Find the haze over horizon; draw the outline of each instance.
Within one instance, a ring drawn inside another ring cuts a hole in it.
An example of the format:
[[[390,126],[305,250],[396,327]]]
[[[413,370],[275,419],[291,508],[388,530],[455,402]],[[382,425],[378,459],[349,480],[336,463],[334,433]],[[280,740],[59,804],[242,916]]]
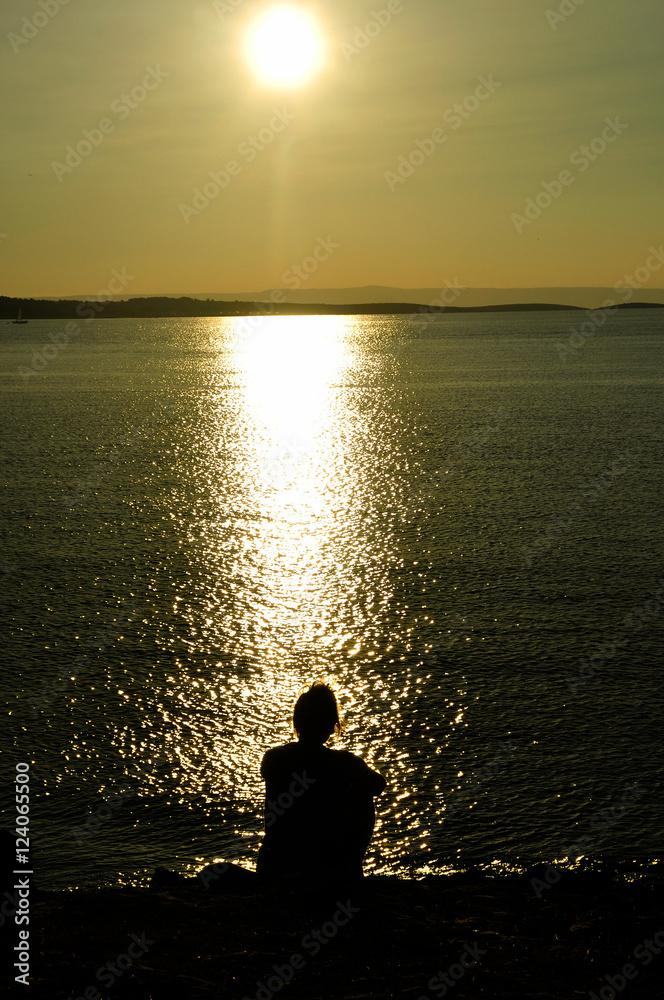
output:
[[[274,5],[263,0],[220,0],[183,6],[173,1],[60,3],[7,0],[0,15],[6,42],[1,81],[10,98],[2,112],[6,136],[2,173],[5,206],[0,221],[1,294],[24,297],[62,297],[106,287],[114,269],[133,275],[124,295],[178,294],[180,289],[220,288],[230,295],[242,289],[387,286],[440,289],[454,280],[470,288],[612,287],[630,273],[645,292],[662,284],[662,264],[651,255],[662,246],[661,43],[664,9],[654,0],[624,6],[587,3],[564,15],[552,0],[454,3],[429,0],[298,2],[292,6],[314,20],[325,53],[321,65],[301,80],[268,79],[268,64],[250,66],[244,53],[249,29]]]

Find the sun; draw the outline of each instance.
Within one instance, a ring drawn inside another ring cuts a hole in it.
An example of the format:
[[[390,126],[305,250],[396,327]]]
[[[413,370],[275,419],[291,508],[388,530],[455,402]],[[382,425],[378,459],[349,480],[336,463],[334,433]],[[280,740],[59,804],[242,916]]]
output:
[[[318,26],[312,17],[298,8],[287,6],[279,6],[271,9],[260,18],[250,31],[247,43],[247,54],[252,69],[263,83],[284,88],[296,88],[307,83],[324,64],[324,43]]]

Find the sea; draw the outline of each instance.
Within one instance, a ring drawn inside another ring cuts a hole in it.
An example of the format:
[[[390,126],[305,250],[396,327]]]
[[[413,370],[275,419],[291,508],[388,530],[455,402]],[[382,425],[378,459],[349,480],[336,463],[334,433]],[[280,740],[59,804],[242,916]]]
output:
[[[412,878],[475,867],[499,873],[524,870],[539,860],[571,868],[603,860],[638,879],[661,873],[664,854],[664,685],[662,681],[664,598],[663,440],[664,308],[587,314],[571,311],[414,315],[42,321],[0,324],[1,435],[4,460],[0,610],[3,623],[2,692],[9,708],[1,731],[3,827],[15,829],[15,768],[30,777],[29,829],[36,885],[47,890],[146,885],[156,865],[191,874],[222,859],[253,868],[263,831],[262,755],[292,738],[292,707],[302,688],[322,678],[336,689],[345,730],[328,745],[355,752],[387,778],[364,871]]]

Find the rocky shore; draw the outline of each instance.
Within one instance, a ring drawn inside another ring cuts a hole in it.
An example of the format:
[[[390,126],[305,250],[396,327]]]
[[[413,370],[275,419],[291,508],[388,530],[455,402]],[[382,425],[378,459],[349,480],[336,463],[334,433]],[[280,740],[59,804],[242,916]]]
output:
[[[569,872],[555,880],[550,869],[541,866],[524,876],[488,877],[479,872],[414,880],[370,876],[351,894],[340,888],[321,899],[289,885],[214,894],[193,884],[155,890],[119,889],[114,891],[36,892],[32,901],[30,985],[24,996],[54,1000],[193,1000],[197,998],[270,1000],[274,997],[336,1000],[452,998],[533,998],[608,1000],[613,996],[661,1000],[664,994],[664,919],[662,882],[628,882],[600,873]]]

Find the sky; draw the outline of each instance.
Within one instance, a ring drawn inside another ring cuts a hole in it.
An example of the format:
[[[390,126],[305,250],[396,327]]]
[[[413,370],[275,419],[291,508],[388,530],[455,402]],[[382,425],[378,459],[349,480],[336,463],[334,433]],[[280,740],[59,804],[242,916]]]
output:
[[[455,281],[469,287],[611,286],[637,268],[643,288],[664,288],[664,264],[651,255],[664,241],[662,57],[664,6],[660,0],[393,0],[296,0],[290,5],[314,20],[325,44],[324,64],[299,88],[265,83],[246,55],[247,36],[276,4],[271,0],[140,0],[2,0],[2,150],[0,172],[0,294],[27,297],[94,294],[115,278],[125,295],[250,291],[263,289],[379,285],[438,288]]]

